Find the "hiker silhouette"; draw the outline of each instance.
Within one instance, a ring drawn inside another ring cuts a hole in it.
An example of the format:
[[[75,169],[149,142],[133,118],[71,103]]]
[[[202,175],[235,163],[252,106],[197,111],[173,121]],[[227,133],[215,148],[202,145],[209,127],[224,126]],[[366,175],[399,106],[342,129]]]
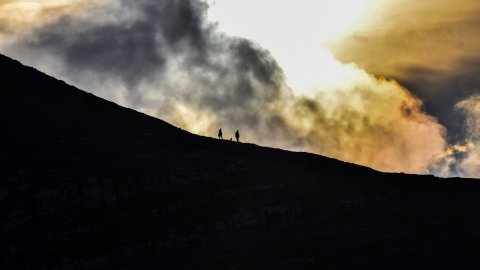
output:
[[[240,134],[238,130],[235,132],[235,136],[238,143],[239,142]]]
[[[223,139],[222,134],[222,129],[220,128],[218,132],[218,139]]]

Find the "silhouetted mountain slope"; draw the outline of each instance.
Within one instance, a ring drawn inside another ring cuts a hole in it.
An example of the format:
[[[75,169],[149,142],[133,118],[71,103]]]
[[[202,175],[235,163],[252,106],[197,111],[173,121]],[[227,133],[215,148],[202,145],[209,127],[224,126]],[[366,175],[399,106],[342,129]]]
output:
[[[0,269],[440,269],[473,269],[480,266],[477,246],[480,239],[480,183],[471,180],[439,179],[429,176],[380,173],[370,169],[311,154],[292,152],[195,136],[159,120],[93,96],[6,57],[0,57]]]

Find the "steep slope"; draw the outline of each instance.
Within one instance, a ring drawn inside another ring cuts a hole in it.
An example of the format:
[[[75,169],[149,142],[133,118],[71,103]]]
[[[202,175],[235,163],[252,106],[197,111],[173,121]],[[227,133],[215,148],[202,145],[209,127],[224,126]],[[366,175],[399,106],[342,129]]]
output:
[[[480,183],[471,180],[439,179],[429,176],[379,173],[370,169],[311,154],[292,152],[195,136],[159,120],[95,97],[6,57],[0,55],[0,269],[364,269],[431,269],[474,268],[480,265],[476,247],[480,233]]]

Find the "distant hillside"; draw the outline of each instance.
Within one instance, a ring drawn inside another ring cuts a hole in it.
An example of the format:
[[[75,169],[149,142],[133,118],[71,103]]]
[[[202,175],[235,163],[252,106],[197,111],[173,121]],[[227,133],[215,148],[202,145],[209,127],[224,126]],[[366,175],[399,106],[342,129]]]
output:
[[[480,239],[480,182],[460,179],[438,179],[431,176],[380,173],[371,169],[312,154],[292,152],[196,136],[157,119],[117,105],[75,88],[4,56],[0,57],[0,269],[366,269],[477,269],[480,265],[477,247]]]

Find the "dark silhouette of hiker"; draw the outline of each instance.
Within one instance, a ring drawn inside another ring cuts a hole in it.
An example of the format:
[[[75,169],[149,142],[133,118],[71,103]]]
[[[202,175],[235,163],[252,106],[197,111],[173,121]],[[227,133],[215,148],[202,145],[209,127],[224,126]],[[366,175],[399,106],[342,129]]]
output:
[[[223,139],[222,134],[222,132],[221,127],[218,132],[218,139]]]
[[[238,143],[239,141],[240,135],[238,129],[235,133],[235,136]]]

